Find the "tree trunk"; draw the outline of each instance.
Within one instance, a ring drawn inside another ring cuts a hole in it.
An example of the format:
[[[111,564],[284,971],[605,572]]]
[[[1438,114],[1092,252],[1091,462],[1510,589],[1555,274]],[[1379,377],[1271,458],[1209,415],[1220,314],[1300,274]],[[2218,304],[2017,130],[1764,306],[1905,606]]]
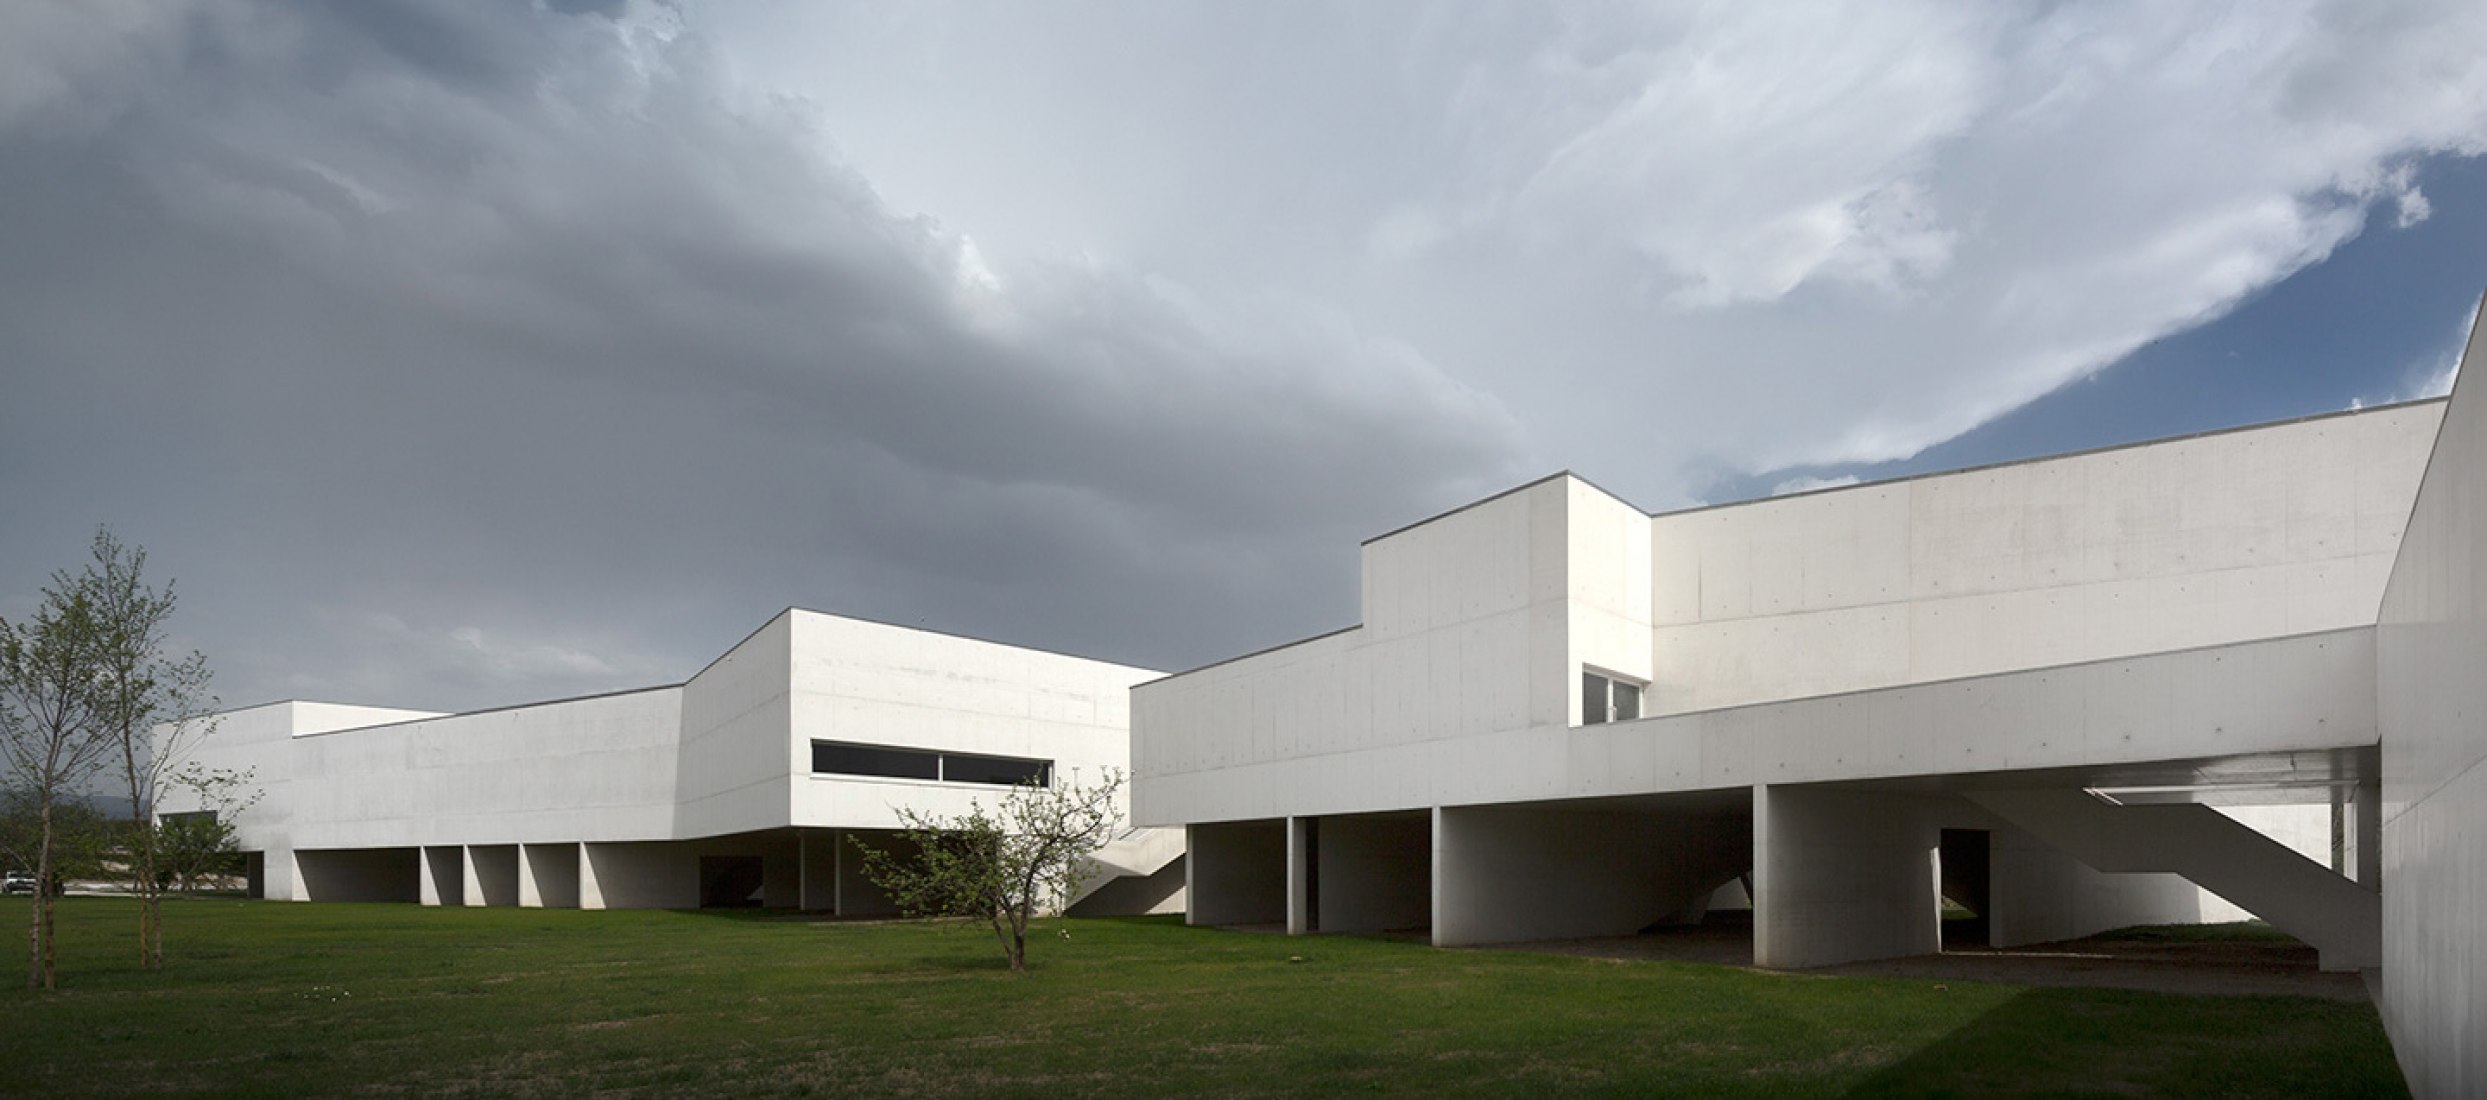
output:
[[[121,732],[126,776],[130,790],[132,818],[138,838],[133,863],[133,884],[140,904],[141,969],[158,971],[162,963],[161,891],[157,878],[152,799],[146,797],[135,752],[136,733],[125,727]]]
[[[31,906],[29,989],[52,988],[52,980],[50,942],[50,882],[53,870],[53,832],[51,791],[47,788],[42,791],[39,801],[39,838],[34,900]]]

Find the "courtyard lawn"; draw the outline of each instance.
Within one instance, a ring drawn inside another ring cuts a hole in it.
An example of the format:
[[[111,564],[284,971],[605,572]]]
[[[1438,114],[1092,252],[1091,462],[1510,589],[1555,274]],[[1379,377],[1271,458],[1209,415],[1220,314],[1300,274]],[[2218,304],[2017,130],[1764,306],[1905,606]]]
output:
[[[2089,1093],[2382,1096],[2404,1091],[2372,1008],[2305,998],[2225,998],[1759,973],[1734,968],[1430,948],[1399,940],[1276,936],[1192,929],[1164,919],[1045,921],[1024,976],[1003,971],[991,935],[951,925],[834,923],[744,914],[467,909],[204,900],[169,903],[169,970],[152,976],[134,968],[135,908],[123,899],[64,900],[61,993],[0,990],[0,1094],[760,1094],[907,1095],[1608,1093],[1730,1095]],[[0,902],[0,928],[25,929],[26,901]]]

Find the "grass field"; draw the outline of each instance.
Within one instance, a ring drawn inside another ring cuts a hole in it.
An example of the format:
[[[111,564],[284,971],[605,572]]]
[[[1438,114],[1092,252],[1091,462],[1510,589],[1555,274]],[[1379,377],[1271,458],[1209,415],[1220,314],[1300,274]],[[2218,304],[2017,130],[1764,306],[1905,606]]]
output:
[[[741,914],[455,909],[221,901],[172,902],[169,970],[148,976],[131,965],[134,910],[118,898],[64,901],[62,992],[0,991],[0,1093],[56,1096],[143,1093],[456,1095],[730,1093],[860,1095],[1627,1093],[1719,1096],[2084,1094],[2395,1096],[2403,1087],[2372,1008],[2303,998],[2229,998],[1772,974],[1729,968],[1430,948],[1397,940],[1287,937],[1189,929],[1167,920],[1047,922],[1031,947],[1032,973],[1007,974],[989,936],[947,925],[826,923]],[[26,902],[8,898],[0,927],[25,928]]]

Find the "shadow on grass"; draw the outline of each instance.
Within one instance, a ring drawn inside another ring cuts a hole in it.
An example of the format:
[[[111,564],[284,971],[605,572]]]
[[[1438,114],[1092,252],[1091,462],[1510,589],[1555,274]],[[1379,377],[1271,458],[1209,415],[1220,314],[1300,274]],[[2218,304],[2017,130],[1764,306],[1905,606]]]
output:
[[[2084,1090],[2154,1095],[2406,1097],[2408,1091],[2372,1008],[2308,998],[2206,998],[2039,987],[2021,993],[1863,1081],[1851,1096],[1976,1096],[2042,1094],[2061,1082],[2084,1082]],[[2134,1041],[2136,1013],[2148,1018],[2145,1041]]]

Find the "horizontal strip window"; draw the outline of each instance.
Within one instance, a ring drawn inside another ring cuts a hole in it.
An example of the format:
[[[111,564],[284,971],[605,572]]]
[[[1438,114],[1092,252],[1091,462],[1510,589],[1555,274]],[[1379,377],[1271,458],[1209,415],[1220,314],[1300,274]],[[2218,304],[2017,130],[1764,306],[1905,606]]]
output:
[[[1050,785],[1052,761],[823,741],[812,742],[814,773],[1014,786],[1023,784]]]
[[[943,778],[948,781],[980,783],[1011,786],[1030,784],[1047,787],[1050,783],[1051,761],[962,754],[942,754]]]
[[[814,741],[812,771],[822,773],[928,780],[938,780],[940,776],[940,755],[933,752],[886,747]]]

